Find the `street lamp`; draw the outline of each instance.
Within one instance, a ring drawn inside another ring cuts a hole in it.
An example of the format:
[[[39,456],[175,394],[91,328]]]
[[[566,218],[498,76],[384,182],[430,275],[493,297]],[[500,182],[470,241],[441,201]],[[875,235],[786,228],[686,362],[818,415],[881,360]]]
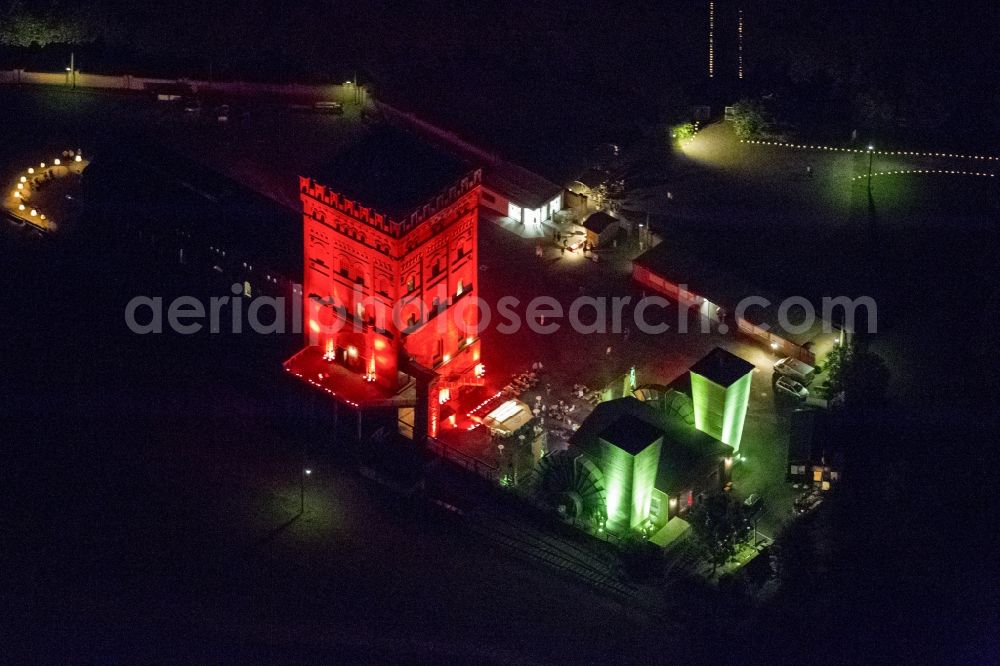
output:
[[[874,151],[874,146],[869,143],[867,150],[869,157],[869,161],[867,182],[867,186],[869,194],[871,194],[871,185],[872,167]]]
[[[77,70],[75,64],[75,52],[71,52],[71,57],[69,66],[65,68],[67,78],[66,82],[74,91],[76,88],[76,76]]]
[[[303,467],[302,472],[300,478],[300,515],[304,514],[304,493],[305,481],[306,477],[311,475],[312,471],[310,468]]]

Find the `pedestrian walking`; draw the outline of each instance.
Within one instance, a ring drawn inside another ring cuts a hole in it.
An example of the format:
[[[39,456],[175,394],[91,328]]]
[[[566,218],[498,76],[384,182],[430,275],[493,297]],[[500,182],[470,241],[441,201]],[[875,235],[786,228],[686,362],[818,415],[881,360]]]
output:
[[[609,345],[606,349],[606,357],[610,357],[612,351],[612,347],[610,346]]]
[[[807,177],[812,178],[813,173],[811,165],[807,165],[806,168]]]

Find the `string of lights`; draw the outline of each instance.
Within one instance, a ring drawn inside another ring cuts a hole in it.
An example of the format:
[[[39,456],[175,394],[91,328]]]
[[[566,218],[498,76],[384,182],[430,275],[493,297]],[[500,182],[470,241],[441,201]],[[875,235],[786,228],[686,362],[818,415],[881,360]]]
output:
[[[741,81],[744,77],[744,45],[743,41],[744,33],[744,13],[742,7],[738,11],[738,77]]]
[[[871,177],[881,176],[898,175],[929,174],[958,175],[982,177],[995,177],[995,173],[983,172],[977,172],[957,170],[916,169],[912,170],[895,170],[872,172]],[[869,177],[866,175],[853,176],[852,180],[865,180]]]
[[[709,3],[709,19],[708,42],[708,74],[709,78],[714,78],[714,39],[715,17],[715,3],[711,1]]]
[[[306,381],[310,384],[324,391],[334,397],[338,397],[335,391],[310,378],[304,377],[301,373],[295,372],[293,374],[297,377]],[[339,399],[351,406],[357,408],[359,404],[343,397],[339,397]],[[290,368],[285,367],[286,372],[292,372]],[[322,373],[320,373],[320,377],[322,380]]]
[[[875,155],[892,156],[926,157],[994,161],[1000,161],[999,156],[921,151],[897,151],[875,150],[870,151],[864,148],[849,148],[824,145],[804,144],[759,140],[747,140],[741,139],[740,143],[786,148],[829,151],[861,154],[874,153]]]
[[[49,166],[43,161],[36,167],[28,167],[23,175],[19,176],[11,195],[11,200],[6,206],[13,214],[39,228],[50,231],[55,228],[54,222],[50,219],[36,206],[30,204],[33,192],[42,185],[44,181],[54,176],[59,178],[57,168],[63,167],[68,171],[71,166],[75,165],[81,169],[85,167],[82,155],[79,151],[63,151],[62,157],[73,160],[65,166],[61,158],[55,158]]]

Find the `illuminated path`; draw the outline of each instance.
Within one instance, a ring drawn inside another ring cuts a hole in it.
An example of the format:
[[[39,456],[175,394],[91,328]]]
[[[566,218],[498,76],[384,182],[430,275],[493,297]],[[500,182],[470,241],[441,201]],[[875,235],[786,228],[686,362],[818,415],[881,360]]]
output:
[[[13,217],[28,223],[46,232],[53,233],[58,229],[58,224],[53,218],[53,211],[58,209],[58,197],[51,196],[49,188],[56,182],[72,175],[79,176],[89,164],[89,160],[84,159],[79,151],[67,150],[50,162],[41,162],[36,166],[31,166],[19,173],[14,182],[10,184],[3,199],[4,209]],[[59,193],[63,188],[56,187],[54,192]]]

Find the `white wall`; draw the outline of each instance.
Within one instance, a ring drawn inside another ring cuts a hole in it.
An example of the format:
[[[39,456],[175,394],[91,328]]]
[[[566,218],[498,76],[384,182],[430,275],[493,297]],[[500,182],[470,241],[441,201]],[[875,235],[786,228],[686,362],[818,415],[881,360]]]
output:
[[[503,215],[508,215],[508,207],[509,203],[508,199],[495,191],[488,188],[484,185],[481,192],[480,201],[480,205]]]

